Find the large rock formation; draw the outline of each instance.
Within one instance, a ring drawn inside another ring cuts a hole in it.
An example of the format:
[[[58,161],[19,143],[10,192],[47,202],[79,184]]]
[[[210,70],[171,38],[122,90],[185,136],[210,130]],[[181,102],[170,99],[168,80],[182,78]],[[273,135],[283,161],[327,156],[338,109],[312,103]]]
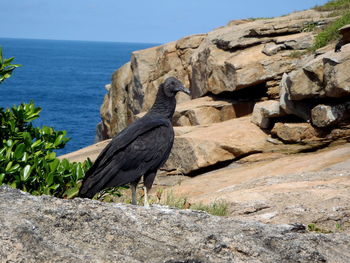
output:
[[[303,59],[292,57],[292,52],[305,49],[311,46],[313,42],[313,32],[302,32],[311,24],[315,25],[327,23],[331,18],[325,18],[325,14],[310,10],[302,12],[294,13],[288,16],[269,19],[247,20],[239,23],[231,22],[226,26],[205,34],[189,36],[174,42],[144,50],[133,52],[131,61],[122,67],[114,73],[111,87],[101,108],[102,121],[98,128],[101,139],[109,138],[133,121],[136,114],[147,110],[153,102],[158,85],[168,76],[173,76],[178,78],[191,90],[193,99],[208,94],[221,94],[257,85],[260,90],[260,96],[266,92],[265,88],[274,89],[283,73],[288,72],[305,63]],[[274,44],[278,46],[277,50],[268,52]],[[190,99],[183,96],[179,101],[184,101]]]
[[[188,174],[200,169],[257,152],[275,151],[265,140],[272,140],[267,133],[286,143],[308,144],[312,148],[318,148],[327,144],[332,140],[349,138],[350,98],[350,80],[348,72],[350,65],[350,45],[343,46],[340,52],[335,53],[330,45],[315,53],[307,51],[313,43],[315,33],[310,28],[320,28],[335,19],[326,12],[308,10],[270,19],[253,19],[232,21],[226,26],[214,30],[206,34],[190,36],[177,41],[148,49],[134,52],[130,61],[114,73],[112,84],[101,108],[102,121],[98,127],[98,138],[103,139],[110,138],[149,109],[153,102],[158,85],[168,76],[174,76],[180,79],[191,91],[192,98],[184,95],[178,98],[178,106],[174,115],[173,124],[184,128],[178,128],[173,150],[169,160],[165,166],[165,170],[177,170],[182,173]],[[252,113],[251,121],[267,134],[246,123],[247,117],[238,122],[233,120]]]
[[[1,241],[0,256],[2,262],[61,262],[131,262],[169,263],[192,262],[200,263],[241,262],[330,262],[347,262],[349,258],[350,235],[346,234],[324,234],[308,232],[302,224],[268,225],[256,222],[245,222],[237,220],[212,216],[205,213],[186,210],[176,210],[158,206],[147,208],[121,204],[104,203],[84,199],[64,200],[46,196],[33,196],[5,186],[0,186],[0,237]]]

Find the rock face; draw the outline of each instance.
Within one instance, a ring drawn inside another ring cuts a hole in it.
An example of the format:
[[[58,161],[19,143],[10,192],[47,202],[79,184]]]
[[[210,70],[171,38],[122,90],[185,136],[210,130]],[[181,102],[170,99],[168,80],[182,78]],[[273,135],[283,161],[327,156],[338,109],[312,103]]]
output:
[[[349,258],[350,235],[344,234],[318,234],[305,231],[305,225],[267,225],[255,222],[248,222],[212,216],[202,212],[195,212],[188,210],[175,210],[164,207],[154,206],[148,209],[129,205],[105,203],[83,199],[65,200],[44,196],[37,197],[3,186],[0,189],[0,205],[2,213],[0,215],[0,235],[1,239],[0,256],[4,262],[116,262],[173,262],[207,262],[265,262],[347,262]]]
[[[185,179],[179,184],[166,190],[179,196],[187,196],[190,203],[210,203],[214,200],[226,200],[230,205],[230,216],[236,219],[249,221],[256,220],[264,223],[277,224],[288,224],[299,222],[307,225],[312,223],[325,232],[333,232],[350,233],[350,144],[331,147],[319,151],[294,155],[284,155],[273,153],[262,153],[243,158],[226,167],[202,174],[198,176]]]
[[[341,52],[334,53],[331,45],[315,53],[308,52],[314,41],[315,32],[310,32],[309,28],[320,27],[335,19],[326,12],[309,10],[271,19],[253,19],[232,21],[226,26],[214,30],[208,33],[186,37],[177,41],[148,49],[133,52],[131,61],[116,71],[101,109],[102,122],[98,125],[97,135],[101,140],[111,138],[150,108],[153,102],[158,85],[168,76],[178,77],[191,91],[191,97],[183,95],[177,98],[178,102],[172,125],[183,127],[178,129],[172,154],[164,169],[169,170],[177,170],[186,174],[247,155],[258,152],[276,151],[269,146],[264,150],[266,140],[273,140],[266,133],[278,138],[285,143],[309,144],[309,149],[320,147],[333,139],[348,139],[350,115],[349,101],[350,97],[350,78],[348,72],[350,65],[350,45],[343,46]],[[252,114],[251,121],[265,132],[260,131],[251,125],[245,124],[247,115]],[[242,121],[234,121],[242,117]],[[239,131],[236,125],[243,130]]]
[[[111,87],[101,108],[102,121],[99,127],[99,134],[109,138],[133,121],[136,114],[149,109],[153,102],[158,85],[168,76],[175,76],[191,89],[192,98],[197,98],[209,94],[220,94],[234,91],[248,87],[260,85],[263,93],[266,85],[273,83],[275,84],[269,88],[273,89],[283,73],[287,73],[304,63],[303,59],[291,57],[291,52],[306,49],[312,45],[313,37],[313,32],[301,32],[310,24],[326,24],[330,19],[325,17],[323,13],[310,10],[281,17],[269,19],[248,20],[230,23],[226,26],[205,34],[189,36],[174,42],[144,50],[133,52],[131,61],[114,73]],[[181,102],[190,99],[184,96],[177,99]]]

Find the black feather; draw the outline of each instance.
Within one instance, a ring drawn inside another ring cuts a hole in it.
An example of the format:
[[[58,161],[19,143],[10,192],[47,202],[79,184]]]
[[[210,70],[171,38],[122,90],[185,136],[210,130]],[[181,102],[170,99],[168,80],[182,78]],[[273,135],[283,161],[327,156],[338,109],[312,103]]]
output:
[[[87,172],[84,178],[79,194],[80,197],[92,198],[97,192],[110,187],[119,186],[134,182],[138,182],[143,175],[149,189],[153,182],[155,174],[159,167],[165,163],[169,156],[174,140],[174,133],[171,121],[175,109],[176,103],[175,96],[178,91],[188,92],[176,78],[168,78],[164,83],[160,85],[154,105],[146,115],[133,123],[114,137],[111,141],[100,154],[93,165]]]

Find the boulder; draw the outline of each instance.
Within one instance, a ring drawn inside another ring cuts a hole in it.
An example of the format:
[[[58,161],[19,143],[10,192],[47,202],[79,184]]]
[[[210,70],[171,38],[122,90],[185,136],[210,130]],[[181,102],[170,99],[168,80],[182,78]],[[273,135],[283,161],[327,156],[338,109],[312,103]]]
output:
[[[329,51],[314,59],[301,68],[290,73],[288,82],[286,82],[289,95],[291,100],[301,100],[319,98],[340,98],[350,95],[350,78],[347,70],[350,68],[350,45],[343,46],[343,52],[334,53],[334,51]]]
[[[188,210],[180,210],[159,206],[148,208],[122,204],[106,203],[85,199],[64,200],[46,196],[35,196],[4,186],[0,186],[0,236],[1,240],[0,255],[3,262],[61,262],[117,262],[144,263],[207,262],[302,262],[346,262],[350,255],[348,248],[350,244],[349,234],[323,234],[307,232],[304,225],[298,224],[270,225],[254,222],[248,222],[208,215],[207,213]]]
[[[321,104],[314,107],[311,112],[313,126],[314,125],[318,127],[324,127],[333,126],[344,120],[345,120],[350,117],[350,101],[345,103],[333,105],[327,105]]]
[[[261,128],[266,129],[270,127],[271,123],[270,119],[276,117],[280,117],[285,115],[285,113],[281,107],[279,101],[272,100],[268,100],[268,101],[259,102],[255,104],[252,115],[251,120],[254,124],[258,125]]]
[[[313,106],[306,102],[300,101],[295,101],[291,100],[291,96],[290,96],[288,87],[292,86],[291,85],[291,80],[290,76],[286,73],[284,73],[281,80],[280,85],[280,93],[279,91],[280,97],[280,106],[284,111],[285,113],[290,114],[297,116],[306,121],[309,122],[311,118],[310,112]]]
[[[220,122],[235,118],[241,117],[250,114],[252,110],[254,103],[252,102],[241,102],[241,103],[225,101],[211,97],[206,96],[201,98],[196,99],[186,102],[178,104],[175,111],[173,118],[173,125],[176,126],[198,125],[202,125]]]
[[[289,143],[299,143],[307,141],[315,141],[319,140],[319,134],[311,124],[307,123],[282,123],[278,122],[280,123],[276,123],[271,131],[271,133],[279,138],[283,141]]]
[[[273,42],[265,44],[263,49],[262,51],[264,54],[269,56],[274,55],[281,50],[285,48],[285,45],[284,44],[280,44],[278,45]]]
[[[267,135],[255,125],[250,122],[250,117],[243,117],[209,125],[205,125],[189,127],[175,127],[176,134],[173,148],[171,152],[168,160],[165,164],[162,169],[169,171],[176,170],[180,173],[188,174],[202,168],[208,167],[224,161],[231,160],[236,158],[263,150],[267,139]]]

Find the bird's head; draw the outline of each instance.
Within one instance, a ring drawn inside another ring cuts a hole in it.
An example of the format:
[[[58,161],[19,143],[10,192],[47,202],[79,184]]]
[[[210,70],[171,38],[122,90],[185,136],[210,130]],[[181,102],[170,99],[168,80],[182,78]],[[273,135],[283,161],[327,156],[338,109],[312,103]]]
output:
[[[166,79],[162,85],[163,86],[163,90],[166,96],[169,97],[174,97],[179,91],[183,92],[187,94],[190,94],[190,91],[184,87],[182,83],[177,79],[173,77],[170,77]]]

